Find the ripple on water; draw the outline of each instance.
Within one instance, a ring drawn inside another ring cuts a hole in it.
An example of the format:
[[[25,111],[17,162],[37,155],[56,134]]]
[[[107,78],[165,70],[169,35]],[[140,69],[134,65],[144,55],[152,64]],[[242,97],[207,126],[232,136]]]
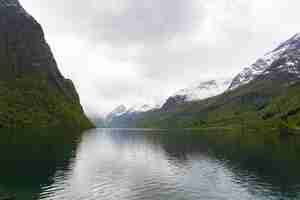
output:
[[[218,159],[205,151],[197,150],[197,146],[191,151],[184,148],[181,152],[181,146],[176,143],[174,148],[174,144],[164,143],[160,134],[151,135],[150,133],[131,133],[119,131],[110,132],[106,130],[98,130],[85,135],[82,140],[75,159],[68,169],[57,172],[52,184],[42,188],[41,199],[52,200],[59,200],[63,199],[72,200],[169,200],[226,200],[224,199],[237,200],[268,199],[284,199],[280,190],[269,183],[263,181],[250,171],[246,170],[234,165],[226,159]],[[300,191],[300,185],[296,185],[293,190]]]

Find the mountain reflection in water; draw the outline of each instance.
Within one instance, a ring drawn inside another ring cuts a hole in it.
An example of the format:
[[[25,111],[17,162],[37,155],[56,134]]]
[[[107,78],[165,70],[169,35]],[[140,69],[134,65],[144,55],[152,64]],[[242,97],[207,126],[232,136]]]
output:
[[[94,199],[109,200],[148,200],[179,199],[177,200],[220,199],[298,199],[300,191],[300,162],[298,158],[300,154],[300,139],[293,137],[281,139],[274,133],[256,134],[242,134],[190,131],[133,130],[111,129],[96,129],[86,132],[81,137],[78,133],[49,130],[37,132],[27,131],[5,131],[1,133],[0,150],[1,154],[0,179],[0,190],[11,192],[17,194],[17,199],[76,200],[90,200]]]

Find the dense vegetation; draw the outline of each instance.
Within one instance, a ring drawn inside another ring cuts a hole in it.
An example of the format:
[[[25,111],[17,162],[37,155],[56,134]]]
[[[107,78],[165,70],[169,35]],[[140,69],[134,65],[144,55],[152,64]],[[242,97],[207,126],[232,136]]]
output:
[[[218,96],[200,101],[196,101],[177,106],[175,109],[167,111],[158,110],[146,113],[135,120],[135,126],[139,127],[174,128],[208,128],[212,127],[257,129],[272,128],[295,128],[300,126],[300,83],[273,81],[261,80],[263,81],[255,81],[241,87],[236,90],[230,91]]]
[[[26,76],[22,76],[10,81],[0,81],[0,128],[23,127],[33,127],[37,128],[44,127],[61,127],[59,126],[85,129],[93,126],[85,116],[81,108],[79,100],[73,99],[67,96],[56,87],[55,87],[50,84],[47,76],[42,74],[32,74],[30,75],[26,74]]]
[[[44,37],[44,32],[41,25],[28,13],[24,9],[18,1],[5,0],[0,2],[0,24],[1,28],[0,33],[0,128],[13,128],[32,127],[36,128],[45,127],[55,127],[59,126],[83,129],[92,127],[92,125],[85,115],[81,107],[78,95],[72,81],[65,78],[60,72],[54,57],[50,48]]]

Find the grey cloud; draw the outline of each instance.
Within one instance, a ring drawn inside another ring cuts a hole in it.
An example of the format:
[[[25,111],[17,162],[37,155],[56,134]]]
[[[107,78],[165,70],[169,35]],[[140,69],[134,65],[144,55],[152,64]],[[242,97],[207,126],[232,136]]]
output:
[[[170,39],[175,35],[180,33],[184,33],[192,30],[193,26],[193,18],[202,11],[195,10],[194,5],[195,0],[121,0],[111,0],[112,2],[104,0],[99,1],[91,0],[80,1],[68,0],[59,1],[59,6],[56,6],[58,2],[51,0],[44,0],[36,3],[44,12],[48,14],[47,20],[49,28],[54,31],[70,31],[74,34],[79,34],[96,42],[103,41],[120,45],[129,45],[132,43],[155,43]],[[113,1],[116,4],[110,5]],[[30,0],[24,0],[25,2]],[[111,8],[113,6],[116,8]]]
[[[255,58],[250,56],[257,52],[258,46],[264,47],[265,44],[263,39],[252,33],[247,30],[236,30],[226,33],[233,38],[227,39],[232,42],[217,43],[212,45],[187,42],[179,46],[171,47],[167,45],[147,46],[136,59],[136,62],[143,66],[138,69],[144,76],[152,79],[165,80],[166,77],[175,81],[183,78],[184,75],[196,80],[208,76],[221,74],[224,76],[229,76],[234,72],[240,69],[245,64]],[[259,53],[265,53],[266,49],[262,47],[260,52],[259,50],[257,56],[262,56]],[[257,45],[260,39],[262,40],[260,45]],[[241,34],[236,34],[238,32]]]
[[[109,16],[104,19],[103,34],[104,38],[110,41],[121,42],[140,42],[144,43],[151,42],[158,43],[171,38],[176,34],[191,31],[193,19],[193,0],[151,0],[153,1],[145,0],[130,0],[128,8],[121,15],[115,16]]]

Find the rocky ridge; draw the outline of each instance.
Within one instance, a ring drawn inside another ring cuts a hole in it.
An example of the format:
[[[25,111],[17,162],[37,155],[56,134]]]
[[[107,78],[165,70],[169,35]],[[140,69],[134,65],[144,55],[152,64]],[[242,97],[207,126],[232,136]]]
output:
[[[284,81],[292,81],[296,80],[300,78],[300,33],[295,35],[291,38],[283,43],[278,47],[261,58],[259,59],[253,64],[249,67],[244,68],[244,70],[235,77],[232,82],[229,89],[233,90],[252,81],[256,79],[267,79],[269,80],[280,79]]]

